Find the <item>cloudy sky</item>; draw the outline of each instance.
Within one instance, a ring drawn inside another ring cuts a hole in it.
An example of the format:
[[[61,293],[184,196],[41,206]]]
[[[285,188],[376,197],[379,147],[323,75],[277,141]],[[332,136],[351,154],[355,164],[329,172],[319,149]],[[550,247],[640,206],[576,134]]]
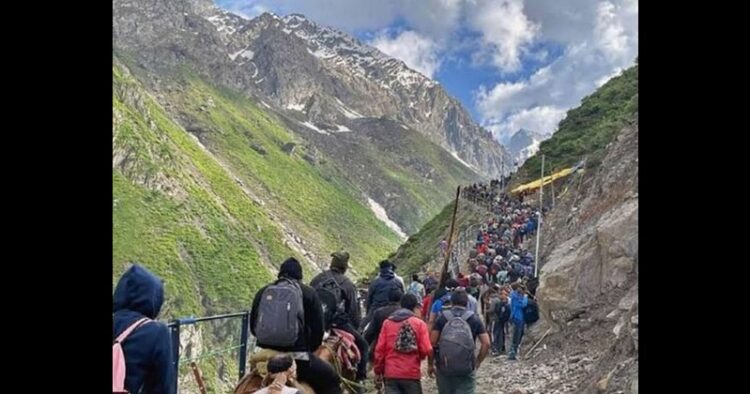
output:
[[[215,0],[217,5],[246,17],[253,17],[268,10],[279,15],[300,13],[315,21],[350,33],[441,83],[451,94],[461,100],[477,121],[492,131],[502,143],[521,127],[543,133],[552,133],[569,108],[576,106],[580,100],[622,70],[633,64],[638,52],[638,0]]]

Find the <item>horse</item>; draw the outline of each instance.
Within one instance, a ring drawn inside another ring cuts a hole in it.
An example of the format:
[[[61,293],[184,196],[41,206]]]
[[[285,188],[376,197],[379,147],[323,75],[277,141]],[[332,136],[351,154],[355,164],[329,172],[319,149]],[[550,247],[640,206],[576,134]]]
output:
[[[347,368],[345,360],[341,360],[340,354],[344,349],[340,348],[345,344],[339,336],[333,335],[328,335],[320,346],[313,354],[333,367],[342,379],[342,384],[347,393],[355,393],[357,388],[349,382],[355,382],[356,378],[356,363],[354,369]],[[249,358],[250,370],[238,383],[233,394],[251,394],[269,384],[266,367],[268,359],[282,352],[263,348],[260,352],[256,353]],[[295,388],[299,390],[301,394],[315,394],[312,388],[304,382],[296,381],[290,381],[287,386]]]

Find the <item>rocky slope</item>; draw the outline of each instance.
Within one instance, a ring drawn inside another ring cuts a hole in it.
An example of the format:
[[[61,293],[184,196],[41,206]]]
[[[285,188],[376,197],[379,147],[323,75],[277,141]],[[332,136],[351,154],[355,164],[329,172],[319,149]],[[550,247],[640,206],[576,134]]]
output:
[[[571,179],[570,187],[575,188],[557,201],[554,209],[548,216],[543,229],[543,265],[537,294],[540,306],[541,320],[527,328],[519,361],[511,362],[504,356],[489,358],[476,373],[477,393],[517,394],[638,393],[638,126],[636,122],[622,130],[608,149],[599,170]],[[434,379],[423,378],[425,393],[438,393]]]
[[[290,143],[307,148],[306,158],[316,166],[320,156],[360,193],[365,206],[372,200],[404,234],[413,234],[449,201],[453,187],[508,168],[509,155],[469,118],[465,110],[436,83],[393,59],[345,34],[314,23],[297,14],[282,18],[267,13],[248,21],[214,7],[208,0],[175,1],[118,0],[114,2],[113,37],[116,56],[126,62],[137,77],[178,123],[193,132],[200,132],[199,122],[187,115],[172,93],[181,89],[179,76],[187,70],[212,87],[232,91],[259,105],[262,111],[272,114],[299,137]]]

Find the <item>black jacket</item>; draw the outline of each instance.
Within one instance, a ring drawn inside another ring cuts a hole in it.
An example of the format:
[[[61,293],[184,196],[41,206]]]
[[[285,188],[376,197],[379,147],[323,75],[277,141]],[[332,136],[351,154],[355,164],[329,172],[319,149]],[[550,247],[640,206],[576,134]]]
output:
[[[401,308],[399,302],[392,302],[375,310],[373,313],[373,317],[364,334],[364,338],[368,343],[373,344],[378,338],[384,322],[392,313]]]
[[[357,290],[355,286],[349,278],[344,274],[334,268],[317,275],[310,283],[310,286],[314,288],[320,283],[327,279],[329,275],[332,275],[341,288],[345,302],[345,311],[346,315],[344,318],[355,327],[359,327],[361,318],[360,305]]]
[[[285,352],[314,352],[321,345],[324,333],[324,328],[323,313],[320,301],[315,290],[309,286],[297,281],[302,291],[303,296],[304,318],[304,335],[299,337],[293,347],[288,348],[265,345],[259,342],[257,345],[262,348],[272,349]],[[257,292],[254,298],[250,318],[250,327],[251,333],[255,336],[255,329],[258,316],[257,312],[263,291],[269,286],[267,284]]]
[[[495,308],[495,312],[497,315],[499,322],[504,323],[509,321],[511,316],[511,308],[509,300],[505,302],[500,301],[496,304]]]
[[[388,304],[388,299],[391,288],[395,287],[399,287],[403,293],[403,286],[399,280],[395,278],[395,273],[388,268],[384,268],[380,270],[379,276],[370,286],[368,292],[368,297],[366,307],[368,313]]]

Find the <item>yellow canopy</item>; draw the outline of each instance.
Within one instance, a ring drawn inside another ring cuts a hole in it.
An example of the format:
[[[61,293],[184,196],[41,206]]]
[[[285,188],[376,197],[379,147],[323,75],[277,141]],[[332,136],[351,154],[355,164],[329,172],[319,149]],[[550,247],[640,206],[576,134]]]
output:
[[[566,176],[574,172],[574,168],[568,168],[547,176],[541,179],[538,179],[534,181],[517,187],[510,192],[512,193],[516,193],[529,190],[534,190],[542,186],[542,185],[546,185],[558,179]]]

